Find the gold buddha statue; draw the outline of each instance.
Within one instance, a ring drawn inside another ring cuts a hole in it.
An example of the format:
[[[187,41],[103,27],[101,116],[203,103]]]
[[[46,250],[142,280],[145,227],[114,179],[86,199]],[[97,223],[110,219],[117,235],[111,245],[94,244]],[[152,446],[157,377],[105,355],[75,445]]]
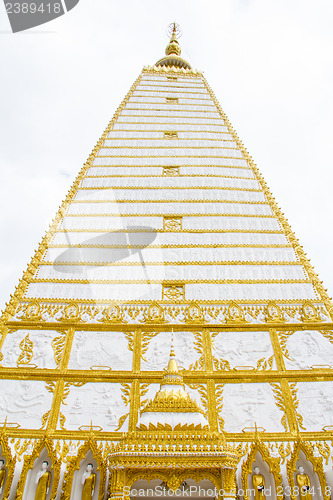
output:
[[[82,491],[82,495],[81,499],[84,500],[91,500],[92,496],[93,496],[96,482],[96,475],[93,471],[93,466],[90,462],[86,467],[86,471],[82,474],[81,482],[83,486]]]
[[[2,493],[5,481],[6,473],[5,465],[4,460],[0,460],[0,496],[1,494]]]
[[[297,485],[299,489],[299,494],[300,500],[312,500],[312,496],[310,492],[311,487],[311,483],[308,475],[304,473],[304,469],[302,466],[298,467],[298,472],[296,476]]]
[[[255,494],[255,500],[266,500],[265,493],[264,494],[265,486],[265,481],[264,476],[260,473],[260,469],[257,467],[254,468],[254,473],[252,476],[252,482]]]
[[[41,469],[38,472],[36,476],[36,480],[35,481],[37,485],[35,497],[35,500],[46,500],[46,497],[48,493],[51,481],[51,473],[48,469],[48,465],[49,465],[47,461],[43,461]]]

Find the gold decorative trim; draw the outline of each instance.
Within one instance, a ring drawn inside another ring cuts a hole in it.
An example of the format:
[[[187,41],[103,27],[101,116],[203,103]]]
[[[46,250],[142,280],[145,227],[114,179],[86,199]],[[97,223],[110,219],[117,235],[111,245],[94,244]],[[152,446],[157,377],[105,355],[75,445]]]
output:
[[[117,213],[98,213],[82,214],[78,213],[70,214],[66,213],[64,217],[68,218],[87,217],[116,217],[120,218],[133,217],[190,217],[209,217],[213,216],[220,217],[233,217],[256,218],[271,219],[275,219],[274,215],[258,214],[248,214],[226,213],[185,213],[175,214],[153,213],[125,213],[121,214]]]
[[[165,156],[161,155],[128,155],[112,154],[110,155],[100,155],[96,156],[96,160],[98,158],[170,158],[175,160],[179,158],[213,158],[218,159],[216,158],[235,160],[240,160],[246,163],[246,159],[243,157],[230,156],[220,155],[180,155],[181,154],[173,155],[169,155]],[[142,147],[138,149],[143,149]],[[188,149],[193,149],[192,147]],[[250,168],[242,166],[245,168]],[[234,166],[235,168],[238,166]]]
[[[219,243],[218,245],[214,244],[169,244],[171,245],[163,244],[149,244],[149,246],[141,245],[126,245],[90,244],[77,244],[50,244],[48,248],[67,248],[65,249],[74,248],[102,248],[119,249],[140,248],[142,249],[147,248],[151,249],[153,248],[158,249],[171,248],[169,249],[178,248],[244,248],[290,248],[293,246],[290,244],[223,244]],[[301,266],[301,263],[298,264]]]
[[[258,233],[263,234],[285,234],[280,230],[271,230],[267,229],[263,230],[239,229],[227,229],[223,230],[213,229],[183,229],[182,232],[187,234],[192,233],[209,233],[220,234],[243,233],[254,234]],[[110,231],[110,228],[100,229],[74,229],[57,229],[55,233],[105,233]],[[153,232],[149,229],[143,231],[132,229],[133,230],[125,229],[121,232],[127,233],[144,232]],[[162,229],[153,229],[153,231],[158,233],[162,233],[165,231]]]
[[[110,203],[133,203],[137,204],[144,203],[198,203],[221,203],[249,205],[265,205],[270,206],[264,201],[239,200],[233,199],[186,199],[182,200],[174,199],[108,199],[102,199],[98,200],[73,200],[72,204],[87,204]]]
[[[187,190],[189,189],[202,190],[233,191],[250,192],[261,193],[261,191],[257,189],[253,188],[231,187],[211,186],[212,187],[204,186],[155,186],[141,186],[149,192],[149,190]],[[106,188],[116,190],[137,190],[139,186],[110,186]],[[87,176],[84,178],[111,178],[116,177],[111,175],[98,175],[94,176]],[[160,168],[173,169],[179,169],[179,166],[168,166]],[[164,178],[164,174],[154,177]],[[83,188],[79,188],[78,191],[84,190]],[[101,188],[97,187],[94,189],[98,190]],[[184,177],[181,174],[180,177]]]
[[[248,265],[261,266],[265,265],[270,266],[274,265],[289,266],[302,266],[301,262],[295,261],[152,261],[154,262],[145,261],[145,265],[157,266],[172,265],[203,265]],[[44,261],[39,264],[42,266],[63,266],[68,265],[75,266],[80,265],[113,266],[119,267],[138,266],[142,266],[142,262],[123,262],[119,261],[110,263],[109,261],[86,261],[78,262],[64,261],[62,262]],[[295,280],[295,282],[305,282],[309,284],[310,280]],[[177,228],[172,231],[178,232]],[[294,282],[294,280],[288,280],[288,281]],[[264,280],[264,282],[268,281],[272,280]],[[30,281],[34,283],[34,280]],[[218,279],[216,282],[220,282]],[[235,280],[239,282],[241,281]]]
[[[160,140],[166,140],[177,139],[177,144],[176,142],[172,149],[177,151],[183,149],[199,150],[204,149],[214,149],[221,150],[219,149],[228,150],[232,150],[239,151],[239,148],[220,146],[191,146],[179,145],[178,131],[164,131],[164,137]],[[121,149],[135,149],[139,150],[146,149],[154,149],[152,150],[161,149],[170,150],[170,145],[153,146],[145,145],[140,145],[130,146],[126,145],[118,146],[108,146],[104,145],[102,149],[110,149],[114,150]],[[136,140],[141,140],[137,138]]]
[[[229,279],[224,280],[194,279],[192,280],[183,280],[183,283],[190,284],[308,284],[312,282],[305,280],[237,280]],[[146,279],[122,279],[114,280],[78,279],[64,279],[55,278],[51,279],[35,279],[30,283],[65,283],[88,284],[146,284],[148,280]],[[160,284],[164,281],[160,279],[155,280],[149,279],[149,284]],[[32,358],[32,353],[30,359],[26,359],[24,362],[20,361],[19,365],[23,365],[29,363]],[[24,354],[26,355],[28,351],[24,350]],[[165,263],[163,264],[167,265],[170,263]],[[146,266],[150,263],[145,263]],[[138,265],[142,265],[139,262]]]

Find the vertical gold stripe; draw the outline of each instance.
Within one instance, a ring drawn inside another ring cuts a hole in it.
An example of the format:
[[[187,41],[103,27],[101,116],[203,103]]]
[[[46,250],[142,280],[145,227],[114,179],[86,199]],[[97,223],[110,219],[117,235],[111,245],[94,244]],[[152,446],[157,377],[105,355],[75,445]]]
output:
[[[50,431],[55,431],[57,426],[58,416],[59,418],[60,407],[62,402],[62,398],[64,387],[64,380],[61,380],[57,381],[56,386],[54,392],[53,402],[47,426],[47,430]]]
[[[139,329],[135,331],[134,336],[133,357],[133,372],[136,373],[140,373],[141,363],[141,359],[142,347],[141,342],[142,344],[142,331]]]
[[[130,404],[129,427],[129,432],[134,431],[138,420],[138,415],[140,403],[140,384],[138,379],[136,379],[132,382],[131,391]]]
[[[75,331],[74,328],[69,328],[66,335],[66,340],[65,342],[60,365],[60,370],[67,372],[68,365],[70,358],[72,346],[74,338]]]
[[[276,329],[270,329],[269,331],[272,345],[277,366],[278,371],[284,371],[286,370],[284,361],[283,357],[283,353],[280,345],[279,340]]]
[[[282,379],[280,383],[285,404],[285,412],[288,420],[290,431],[292,435],[297,435],[298,433],[298,426],[295,412],[294,408],[293,401],[290,389],[289,384],[286,379]]]

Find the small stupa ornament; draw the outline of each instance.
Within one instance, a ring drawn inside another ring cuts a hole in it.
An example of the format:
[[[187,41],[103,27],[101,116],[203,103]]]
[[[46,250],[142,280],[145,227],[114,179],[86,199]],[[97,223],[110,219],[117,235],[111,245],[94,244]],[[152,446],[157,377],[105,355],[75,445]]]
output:
[[[173,67],[187,69],[191,69],[190,64],[182,58],[180,57],[181,53],[181,49],[179,44],[178,39],[181,35],[181,31],[180,27],[177,23],[173,22],[168,27],[168,33],[170,37],[170,41],[165,50],[166,57],[159,60],[156,64],[156,66]]]
[[[171,348],[167,368],[164,369],[164,374],[160,386],[154,397],[147,402],[141,412],[137,428],[141,430],[159,428],[165,426],[170,429],[188,427],[195,429],[208,429],[208,422],[204,416],[204,413],[197,402],[190,395],[185,389],[183,377],[179,370],[173,345],[173,333],[172,335]]]

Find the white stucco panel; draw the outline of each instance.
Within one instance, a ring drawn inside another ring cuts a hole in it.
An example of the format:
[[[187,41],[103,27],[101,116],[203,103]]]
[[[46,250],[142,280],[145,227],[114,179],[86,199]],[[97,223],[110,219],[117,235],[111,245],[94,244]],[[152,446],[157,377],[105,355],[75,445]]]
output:
[[[311,367],[326,365],[333,367],[333,345],[320,331],[314,331],[298,331],[289,336],[286,342],[286,348],[288,352],[288,357],[284,356],[284,361],[287,369],[311,369]]]
[[[281,420],[284,414],[276,405],[272,389],[269,384],[261,383],[256,384],[252,383],[244,383],[242,384],[226,384],[223,390],[223,407],[220,414],[225,423],[224,430],[228,432],[241,432],[246,427],[254,428],[255,423],[260,427],[264,428],[267,432],[279,432],[284,430]]]
[[[9,428],[13,424],[17,424],[23,428],[38,429],[42,427],[42,416],[50,410],[52,402],[53,396],[47,389],[44,381],[8,380],[1,379],[0,382],[0,421],[3,422],[7,416],[7,424]]]
[[[66,419],[64,425],[67,430],[76,430],[83,426],[90,427],[91,420],[93,426],[99,426],[105,431],[114,431],[118,426],[119,418],[129,412],[129,406],[125,404],[122,398],[122,387],[120,383],[87,383],[80,387],[70,386],[69,394],[65,401],[66,404],[62,404],[60,410]],[[123,428],[122,430],[128,430]]]
[[[86,331],[75,332],[69,363],[69,369],[81,370],[100,369],[105,369],[109,368],[113,370],[132,370],[132,365],[133,353],[129,348],[129,343],[124,333],[115,331],[100,331],[98,332]]]
[[[224,360],[228,361],[231,369],[238,367],[255,368],[262,369],[266,361],[266,368],[269,368],[270,362],[273,369],[276,369],[276,364],[274,358],[272,359],[274,354],[270,338],[269,332],[247,332],[219,332],[216,336],[212,335],[213,341],[213,355],[217,361]],[[259,367],[258,365],[259,359],[261,362]]]
[[[299,406],[297,410],[303,418],[303,425],[307,431],[320,432],[326,425],[333,429],[333,381],[328,381],[326,382],[300,382],[297,384],[298,388],[298,394]]]

